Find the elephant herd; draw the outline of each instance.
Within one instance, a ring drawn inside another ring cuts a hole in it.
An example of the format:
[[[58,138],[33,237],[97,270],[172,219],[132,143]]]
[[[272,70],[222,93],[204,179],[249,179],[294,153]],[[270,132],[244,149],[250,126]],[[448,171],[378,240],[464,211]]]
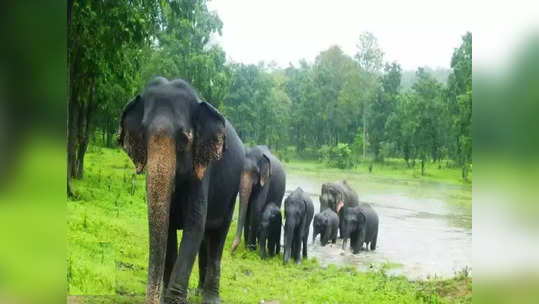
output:
[[[282,164],[264,145],[246,148],[230,122],[210,104],[200,100],[195,90],[185,81],[178,79],[170,81],[162,77],[156,77],[146,87],[143,93],[137,96],[125,106],[121,114],[118,132],[118,143],[132,160],[138,173],[146,172],[146,186],[149,227],[149,255],[146,303],[187,303],[188,284],[195,260],[198,254],[199,278],[198,291],[202,293],[202,303],[219,303],[221,259],[226,238],[231,223],[238,192],[240,200],[237,229],[231,251],[239,246],[243,232],[245,247],[254,250],[260,248],[260,258],[279,254],[281,248],[282,204],[286,186],[286,174]],[[369,204],[359,202],[357,194],[345,181],[323,184],[320,197],[320,213],[314,215],[314,205],[308,194],[298,187],[284,201],[284,249],[283,260],[286,264],[291,257],[297,262],[307,257],[307,241],[313,216],[313,242],[319,233],[322,247],[329,242],[335,243],[339,231],[345,250],[349,239],[354,254],[363,248],[375,250],[378,231],[378,216]],[[176,231],[182,229],[183,233],[179,248]]]

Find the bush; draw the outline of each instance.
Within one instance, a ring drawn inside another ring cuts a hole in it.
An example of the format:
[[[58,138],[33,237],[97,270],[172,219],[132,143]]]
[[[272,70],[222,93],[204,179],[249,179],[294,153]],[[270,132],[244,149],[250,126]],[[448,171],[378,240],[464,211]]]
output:
[[[327,163],[330,167],[334,167],[338,168],[343,169],[349,168],[353,166],[352,151],[348,144],[344,143],[340,143],[336,146],[331,147],[324,144],[319,150],[319,159],[322,161]]]
[[[320,161],[325,162],[329,162],[330,158],[331,151],[331,147],[327,145],[322,145],[320,149],[318,151],[318,157]]]

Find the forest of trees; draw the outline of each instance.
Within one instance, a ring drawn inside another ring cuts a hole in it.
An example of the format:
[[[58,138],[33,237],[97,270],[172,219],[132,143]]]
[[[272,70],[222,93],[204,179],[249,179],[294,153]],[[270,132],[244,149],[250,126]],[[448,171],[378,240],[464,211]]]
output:
[[[228,62],[224,50],[213,42],[212,36],[220,34],[223,25],[216,13],[208,11],[206,0],[157,1],[144,0],[123,2],[70,0],[68,4],[68,186],[70,178],[82,178],[84,155],[90,141],[109,146],[115,146],[115,134],[122,107],[156,75],[187,80],[198,90],[201,98],[213,104],[231,121],[245,144],[265,144],[278,153],[284,151],[300,158],[326,160],[332,165],[345,168],[366,160],[380,162],[389,157],[405,159],[408,166],[416,166],[416,159],[423,170],[425,162],[448,160],[454,165],[462,168],[462,177],[466,180],[472,160],[472,33],[463,33],[461,45],[454,50],[449,71],[420,68],[413,75],[403,71],[398,62],[387,62],[375,36],[368,32],[360,33],[355,54],[347,56],[339,46],[331,46],[320,52],[313,62],[305,60],[285,68],[262,62],[256,65]]]

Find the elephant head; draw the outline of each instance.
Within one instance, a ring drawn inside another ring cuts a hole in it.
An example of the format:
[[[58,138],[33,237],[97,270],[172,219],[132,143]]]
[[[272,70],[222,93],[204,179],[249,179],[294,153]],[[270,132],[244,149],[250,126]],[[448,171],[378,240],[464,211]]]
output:
[[[340,209],[344,206],[345,198],[345,191],[340,183],[326,183],[322,185],[321,194],[319,198],[320,202],[320,212],[328,208],[329,208],[339,214]]]
[[[322,246],[324,246],[328,243],[329,239],[329,221],[328,217],[323,214],[324,213],[319,213],[314,217],[313,226],[313,244],[315,243],[315,239],[318,234],[320,234],[320,242]]]
[[[366,218],[365,214],[361,211],[360,207],[345,207],[343,211],[343,222],[342,226],[343,242],[342,249],[346,251],[347,242],[350,238],[354,253],[358,252],[362,246],[365,239],[366,229]]]
[[[117,138],[119,143],[134,163],[137,174],[146,170],[146,182],[149,228],[149,258],[147,296],[147,303],[158,303],[162,290],[165,256],[169,225],[170,202],[176,180],[190,178],[200,180],[204,178],[206,169],[212,161],[220,159],[224,150],[225,134],[225,120],[221,114],[208,103],[200,101],[196,93],[187,83],[181,80],[169,81],[161,76],[149,83],[142,95],[138,95],[123,108]]]
[[[254,147],[246,150],[244,165],[241,177],[239,196],[240,194],[240,209],[236,235],[230,252],[234,252],[241,240],[242,231],[245,225],[250,225],[250,223],[246,223],[247,214],[247,210],[251,208],[250,215],[255,219],[259,219],[263,211],[264,203],[267,193],[268,184],[272,175],[272,171],[269,153],[268,149],[262,149],[259,147]],[[250,229],[256,228],[256,225],[251,225]]]

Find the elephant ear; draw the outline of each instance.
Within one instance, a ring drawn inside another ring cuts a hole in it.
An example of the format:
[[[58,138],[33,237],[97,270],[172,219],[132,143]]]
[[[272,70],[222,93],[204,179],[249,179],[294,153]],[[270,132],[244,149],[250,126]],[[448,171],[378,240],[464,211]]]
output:
[[[263,187],[267,180],[268,181],[271,176],[272,172],[271,168],[271,164],[269,156],[265,153],[263,153],[262,157],[259,162],[259,166],[260,170],[259,179],[260,185]]]
[[[124,108],[121,115],[120,124],[117,133],[117,140],[120,145],[132,160],[136,168],[136,173],[141,174],[146,163],[146,157],[147,157],[141,125],[144,109],[144,104],[141,96],[137,95],[134,99],[129,102]]]
[[[206,102],[201,102],[196,107],[193,118],[193,123],[195,131],[194,145],[193,164],[194,172],[197,178],[201,181],[204,176],[205,172],[210,163],[213,161],[221,159],[225,146],[225,118],[212,106]]]

